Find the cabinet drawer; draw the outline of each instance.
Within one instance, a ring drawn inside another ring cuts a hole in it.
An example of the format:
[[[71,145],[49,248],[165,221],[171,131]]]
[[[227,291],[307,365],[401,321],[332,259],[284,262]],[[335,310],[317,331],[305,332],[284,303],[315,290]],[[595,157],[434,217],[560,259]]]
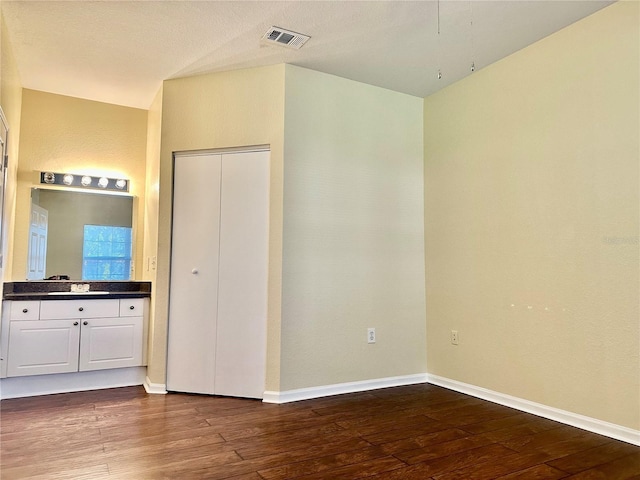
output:
[[[115,317],[119,316],[119,300],[115,299],[106,299],[104,300],[59,300],[45,301],[41,302],[40,315],[40,319],[86,318]]]
[[[40,306],[40,302],[36,300],[37,301],[15,301],[11,302],[10,317],[11,320],[37,320],[39,317]]]
[[[120,299],[120,306],[119,317],[130,317],[143,316],[144,306],[144,298],[136,298],[132,299]]]

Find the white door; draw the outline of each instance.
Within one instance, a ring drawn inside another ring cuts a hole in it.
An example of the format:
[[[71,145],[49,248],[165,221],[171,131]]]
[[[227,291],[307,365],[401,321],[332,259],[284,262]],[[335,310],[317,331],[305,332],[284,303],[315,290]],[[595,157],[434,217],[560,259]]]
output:
[[[37,375],[42,374],[76,372],[78,368],[78,359],[80,328],[78,319],[55,320],[12,321],[9,330],[8,367],[7,376]]]
[[[82,320],[80,340],[79,367],[80,371],[105,369],[138,366],[142,364],[143,324],[143,317],[125,317],[123,318],[94,318]]]
[[[215,351],[218,279],[221,155],[191,155],[187,156],[176,156],[174,170],[173,214],[167,373],[167,390],[214,394]]]
[[[175,162],[174,195],[167,386],[168,390],[262,398],[265,386],[267,301],[269,177],[269,151],[243,153],[176,156]]]
[[[242,397],[263,398],[265,387],[268,252],[269,178],[269,152],[254,152],[222,155],[222,176],[218,302],[217,347],[215,379],[217,394]]]
[[[27,280],[39,280],[45,277],[47,245],[48,219],[48,211],[38,205],[32,204],[31,209],[28,251],[28,257]]]

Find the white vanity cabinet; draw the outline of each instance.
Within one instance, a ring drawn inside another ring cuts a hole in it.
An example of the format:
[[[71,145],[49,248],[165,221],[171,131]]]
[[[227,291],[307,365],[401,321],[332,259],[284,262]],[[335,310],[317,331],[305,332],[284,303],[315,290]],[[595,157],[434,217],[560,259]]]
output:
[[[140,366],[145,364],[146,298],[127,299],[15,301],[5,302],[2,324],[3,377],[11,377],[72,372]]]

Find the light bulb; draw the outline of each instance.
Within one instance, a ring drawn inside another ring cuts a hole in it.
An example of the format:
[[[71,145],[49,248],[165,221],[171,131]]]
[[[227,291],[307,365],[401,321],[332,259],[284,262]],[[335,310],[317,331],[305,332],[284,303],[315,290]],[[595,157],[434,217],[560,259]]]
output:
[[[70,185],[72,184],[74,180],[74,176],[70,174],[65,174],[63,177],[63,183],[66,185]]]
[[[98,181],[98,186],[102,188],[106,188],[108,185],[108,179],[105,177],[101,177]]]
[[[81,181],[81,185],[86,187],[87,186],[91,185],[92,181],[92,177],[86,175],[82,177]]]
[[[124,179],[118,179],[115,184],[115,186],[119,189],[123,189],[126,187],[127,183],[128,182]]]

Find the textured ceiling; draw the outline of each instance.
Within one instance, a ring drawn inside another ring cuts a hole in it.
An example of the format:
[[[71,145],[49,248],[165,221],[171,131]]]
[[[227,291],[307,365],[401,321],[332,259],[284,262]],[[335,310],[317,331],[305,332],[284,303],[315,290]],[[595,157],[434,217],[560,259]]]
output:
[[[281,63],[290,63],[417,96],[424,97],[470,74],[472,61],[478,70],[612,3],[592,0],[550,1],[503,0],[499,1],[285,1],[56,1],[2,0],[1,7],[23,86],[27,88],[147,109],[163,80],[197,74]],[[312,36],[301,50],[293,50],[264,44],[259,40],[271,25]]]

